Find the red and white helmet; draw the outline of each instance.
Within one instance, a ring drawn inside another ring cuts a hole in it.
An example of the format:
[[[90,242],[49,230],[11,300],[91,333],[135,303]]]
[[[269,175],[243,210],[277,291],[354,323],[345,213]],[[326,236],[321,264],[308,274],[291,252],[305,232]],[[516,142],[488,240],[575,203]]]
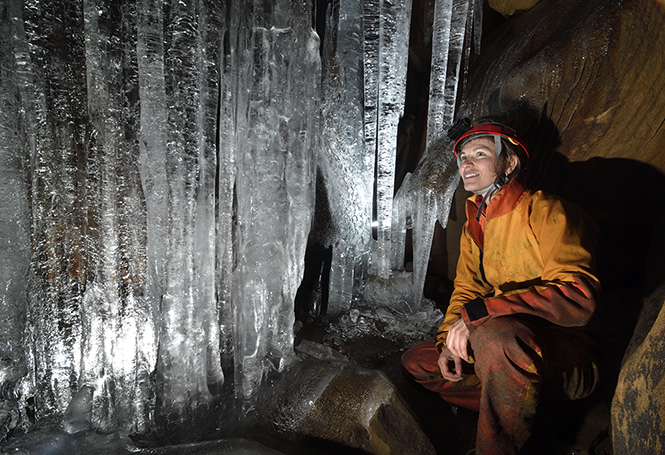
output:
[[[504,138],[515,146],[522,168],[526,168],[529,160],[529,154],[526,143],[518,129],[511,121],[502,117],[494,116],[487,116],[472,122],[467,118],[464,118],[455,123],[448,131],[448,136],[455,141],[453,151],[456,159],[462,147],[469,140],[474,137],[491,136]]]

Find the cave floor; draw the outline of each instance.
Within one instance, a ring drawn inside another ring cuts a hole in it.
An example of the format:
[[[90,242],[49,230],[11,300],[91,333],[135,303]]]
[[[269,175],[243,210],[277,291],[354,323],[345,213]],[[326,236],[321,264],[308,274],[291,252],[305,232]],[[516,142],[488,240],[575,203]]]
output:
[[[465,455],[472,452],[475,445],[477,412],[447,403],[409,379],[401,365],[400,358],[409,345],[375,335],[366,335],[359,338],[347,339],[332,347],[350,360],[365,368],[381,370],[390,378],[439,455]],[[543,403],[537,418],[534,434],[522,451],[521,455],[609,455],[613,452],[609,432],[609,405],[602,399],[593,395],[583,400],[558,404]],[[296,344],[303,338],[318,343],[326,343],[324,325],[310,324],[298,333]],[[350,449],[348,453],[359,453]],[[346,453],[342,450],[335,453]]]

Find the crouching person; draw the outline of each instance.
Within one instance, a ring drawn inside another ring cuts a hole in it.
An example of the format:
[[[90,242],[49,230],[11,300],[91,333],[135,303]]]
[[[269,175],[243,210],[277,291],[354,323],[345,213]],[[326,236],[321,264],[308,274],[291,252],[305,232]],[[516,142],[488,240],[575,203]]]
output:
[[[556,399],[578,399],[591,394],[599,378],[592,354],[593,340],[586,328],[594,312],[600,285],[593,271],[594,225],[581,209],[552,195],[527,190],[520,181],[518,173],[528,165],[529,154],[519,131],[505,118],[485,117],[458,130],[454,149],[465,190],[475,193],[466,202],[467,220],[463,228],[453,293],[443,322],[435,338],[411,348],[402,357],[403,365],[416,381],[448,402],[479,411],[476,444],[476,455],[516,454],[531,434],[536,408],[543,395]]]

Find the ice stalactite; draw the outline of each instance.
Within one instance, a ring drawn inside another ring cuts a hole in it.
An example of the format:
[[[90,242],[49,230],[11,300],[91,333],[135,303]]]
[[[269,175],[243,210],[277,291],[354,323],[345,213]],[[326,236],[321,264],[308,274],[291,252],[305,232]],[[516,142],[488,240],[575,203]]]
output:
[[[362,2],[343,0],[329,5],[326,17],[326,32],[323,45],[322,92],[322,104],[321,109],[323,121],[322,148],[318,158],[318,163],[325,176],[334,229],[329,301],[327,313],[333,315],[349,311],[353,297],[359,295],[367,269],[371,250],[372,193],[375,151],[366,149],[363,137],[363,32]]]
[[[204,431],[198,424],[203,422],[220,399],[218,394],[225,379],[221,369],[219,333],[219,309],[216,299],[216,221],[217,119],[220,75],[218,66],[225,9],[220,2],[200,0],[197,1],[165,3],[161,5],[163,17],[163,74],[142,74],[138,76],[163,78],[154,85],[159,91],[159,114],[166,113],[166,123],[158,126],[164,135],[155,146],[165,146],[164,157],[157,161],[154,171],[149,164],[143,171],[149,176],[166,177],[159,187],[166,194],[155,197],[157,214],[163,207],[161,198],[165,197],[167,217],[154,233],[147,224],[147,236],[157,236],[166,230],[162,255],[155,260],[163,264],[163,285],[159,310],[158,326],[159,354],[157,361],[157,394],[156,419],[161,425],[195,433]],[[148,42],[144,53],[155,52],[149,46],[160,44]],[[155,70],[159,71],[161,63],[157,55]],[[149,14],[150,8],[146,5],[144,11]],[[144,15],[147,27],[152,26]]]
[[[142,283],[145,272],[144,256],[134,254],[142,245],[145,232],[138,188],[139,174],[135,162],[135,136],[124,132],[136,129],[139,113],[128,107],[125,92],[127,82],[136,79],[136,54],[123,48],[120,36],[132,28],[123,18],[135,16],[128,8],[113,8],[95,0],[83,2],[83,21],[88,127],[85,149],[87,164],[85,194],[89,221],[93,228],[88,232],[86,249],[89,255],[88,270],[80,309],[82,346],[78,388],[89,387],[93,392],[91,404],[91,421],[96,429],[134,431],[147,428],[151,414],[150,389],[138,385],[146,379],[154,367],[156,351],[151,312],[142,294]],[[118,68],[124,71],[109,71],[108,68]]]
[[[395,172],[395,162],[398,124],[403,112],[406,88],[406,75],[408,58],[409,33],[411,21],[411,1],[392,2],[388,0],[382,0],[380,6],[378,80],[377,103],[376,196],[376,212],[377,240],[373,263],[378,277],[387,278],[390,274],[391,236],[391,226]]]
[[[341,1],[333,3],[327,20],[323,84],[325,88],[323,97],[324,147],[320,161],[328,182],[328,199],[334,201],[331,209],[335,230],[330,277],[330,290],[328,313],[334,315],[348,310],[354,300],[360,300],[369,273],[386,278],[390,273],[390,243],[397,135],[397,128],[404,107],[411,7],[411,1],[366,0],[362,2]],[[373,209],[376,214],[376,241],[372,237],[372,223]]]
[[[4,400],[3,414],[0,418],[0,440],[4,439],[19,423],[19,407],[15,399],[20,393],[17,389],[20,379],[27,373],[26,358],[23,348],[23,336],[28,298],[28,281],[30,266],[29,194],[26,179],[29,169],[29,161],[19,153],[22,148],[34,148],[34,137],[22,130],[22,126],[33,127],[31,113],[23,112],[20,105],[20,80],[24,77],[22,64],[12,59],[12,38],[23,31],[13,29],[16,24],[1,19],[0,24],[0,105],[4,106],[0,112],[0,237],[2,241],[0,248],[0,391],[0,400]],[[15,2],[6,2],[0,9],[0,17],[11,17],[16,7]],[[25,55],[27,49],[23,48],[20,55]]]
[[[319,39],[311,29],[311,7],[306,0],[281,0],[271,6],[257,0],[251,9],[242,2],[235,3],[232,14],[238,17],[237,29],[232,29],[230,34],[238,43],[233,70],[240,73],[229,75],[237,84],[237,90],[232,103],[235,107],[233,156],[223,158],[236,160],[235,194],[237,219],[233,239],[235,247],[232,305],[234,309],[235,373],[235,390],[245,414],[253,408],[259,384],[265,372],[282,371],[292,359],[293,350],[294,298],[304,270],[304,253],[314,205],[314,152],[318,145],[320,81],[310,76],[320,74]]]
[[[413,269],[414,305],[418,306],[421,301],[436,220],[444,227],[446,227],[454,193],[459,183],[459,177],[446,132],[454,120],[458,89],[463,85],[466,74],[463,66],[468,65],[471,45],[475,46],[475,52],[479,52],[481,19],[482,3],[472,0],[446,0],[436,2],[434,16],[427,133],[426,149],[415,171],[403,184],[395,196],[393,216],[401,221],[393,226],[394,249],[403,248],[407,225],[412,230],[414,261]],[[393,267],[400,268],[400,252],[393,250]]]
[[[14,48],[14,57],[21,74],[17,75],[21,107],[27,122],[24,131],[30,138],[21,151],[31,164],[27,180],[29,187],[32,244],[31,265],[37,279],[30,288],[26,324],[26,341],[30,374],[24,394],[34,394],[36,415],[41,417],[65,408],[78,388],[82,344],[81,321],[81,305],[86,276],[85,266],[90,260],[90,233],[97,227],[90,221],[86,187],[80,183],[88,168],[84,148],[86,140],[86,110],[84,49],[81,31],[82,11],[80,4],[45,5],[40,2],[11,2]]]
[[[145,275],[144,294],[146,315],[145,326],[137,325],[141,332],[148,328],[144,343],[151,349],[139,349],[139,361],[146,366],[156,367],[157,330],[162,296],[166,283],[166,240],[168,233],[168,213],[166,146],[167,115],[164,59],[163,14],[160,0],[142,0],[137,3],[136,20],[137,87],[140,100],[139,111],[139,124],[137,134],[139,138],[137,164],[139,171],[143,196],[145,200],[145,221],[146,225],[145,248]],[[148,402],[149,419],[137,421],[137,432],[145,432],[149,427],[154,414],[155,401],[151,398]],[[144,376],[139,382],[144,390],[151,390],[150,377]]]

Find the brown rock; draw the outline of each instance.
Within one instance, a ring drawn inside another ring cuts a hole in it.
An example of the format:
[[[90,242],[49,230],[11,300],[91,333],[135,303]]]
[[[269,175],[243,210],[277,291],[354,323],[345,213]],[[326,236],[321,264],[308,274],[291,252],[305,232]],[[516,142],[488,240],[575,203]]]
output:
[[[280,380],[281,384],[276,387],[274,396],[277,397],[271,423],[282,433],[288,433],[299,438],[305,437],[330,441],[343,446],[359,449],[372,454],[426,455],[435,454],[435,450],[399,396],[397,391],[385,374],[377,370],[368,370],[350,364],[309,360],[292,367]]]
[[[665,157],[661,152],[665,137],[665,78],[659,77],[665,65],[665,53],[658,51],[665,48],[665,4],[655,0],[602,0],[557,2],[552,0],[544,0],[485,40],[484,54],[473,71],[464,97],[465,111],[473,117],[487,113],[512,111],[529,118],[535,115],[550,120],[558,133],[558,151],[573,161],[584,160],[594,156],[632,158],[665,171]],[[541,140],[552,140],[546,137],[536,137]]]
[[[491,8],[505,16],[509,16],[513,15],[517,11],[526,10],[534,6],[540,0],[488,0],[488,3]]]
[[[645,455],[665,452],[665,362],[665,312],[663,304],[665,300],[665,286],[646,301],[634,334],[626,353],[612,404],[612,435],[615,454]]]

